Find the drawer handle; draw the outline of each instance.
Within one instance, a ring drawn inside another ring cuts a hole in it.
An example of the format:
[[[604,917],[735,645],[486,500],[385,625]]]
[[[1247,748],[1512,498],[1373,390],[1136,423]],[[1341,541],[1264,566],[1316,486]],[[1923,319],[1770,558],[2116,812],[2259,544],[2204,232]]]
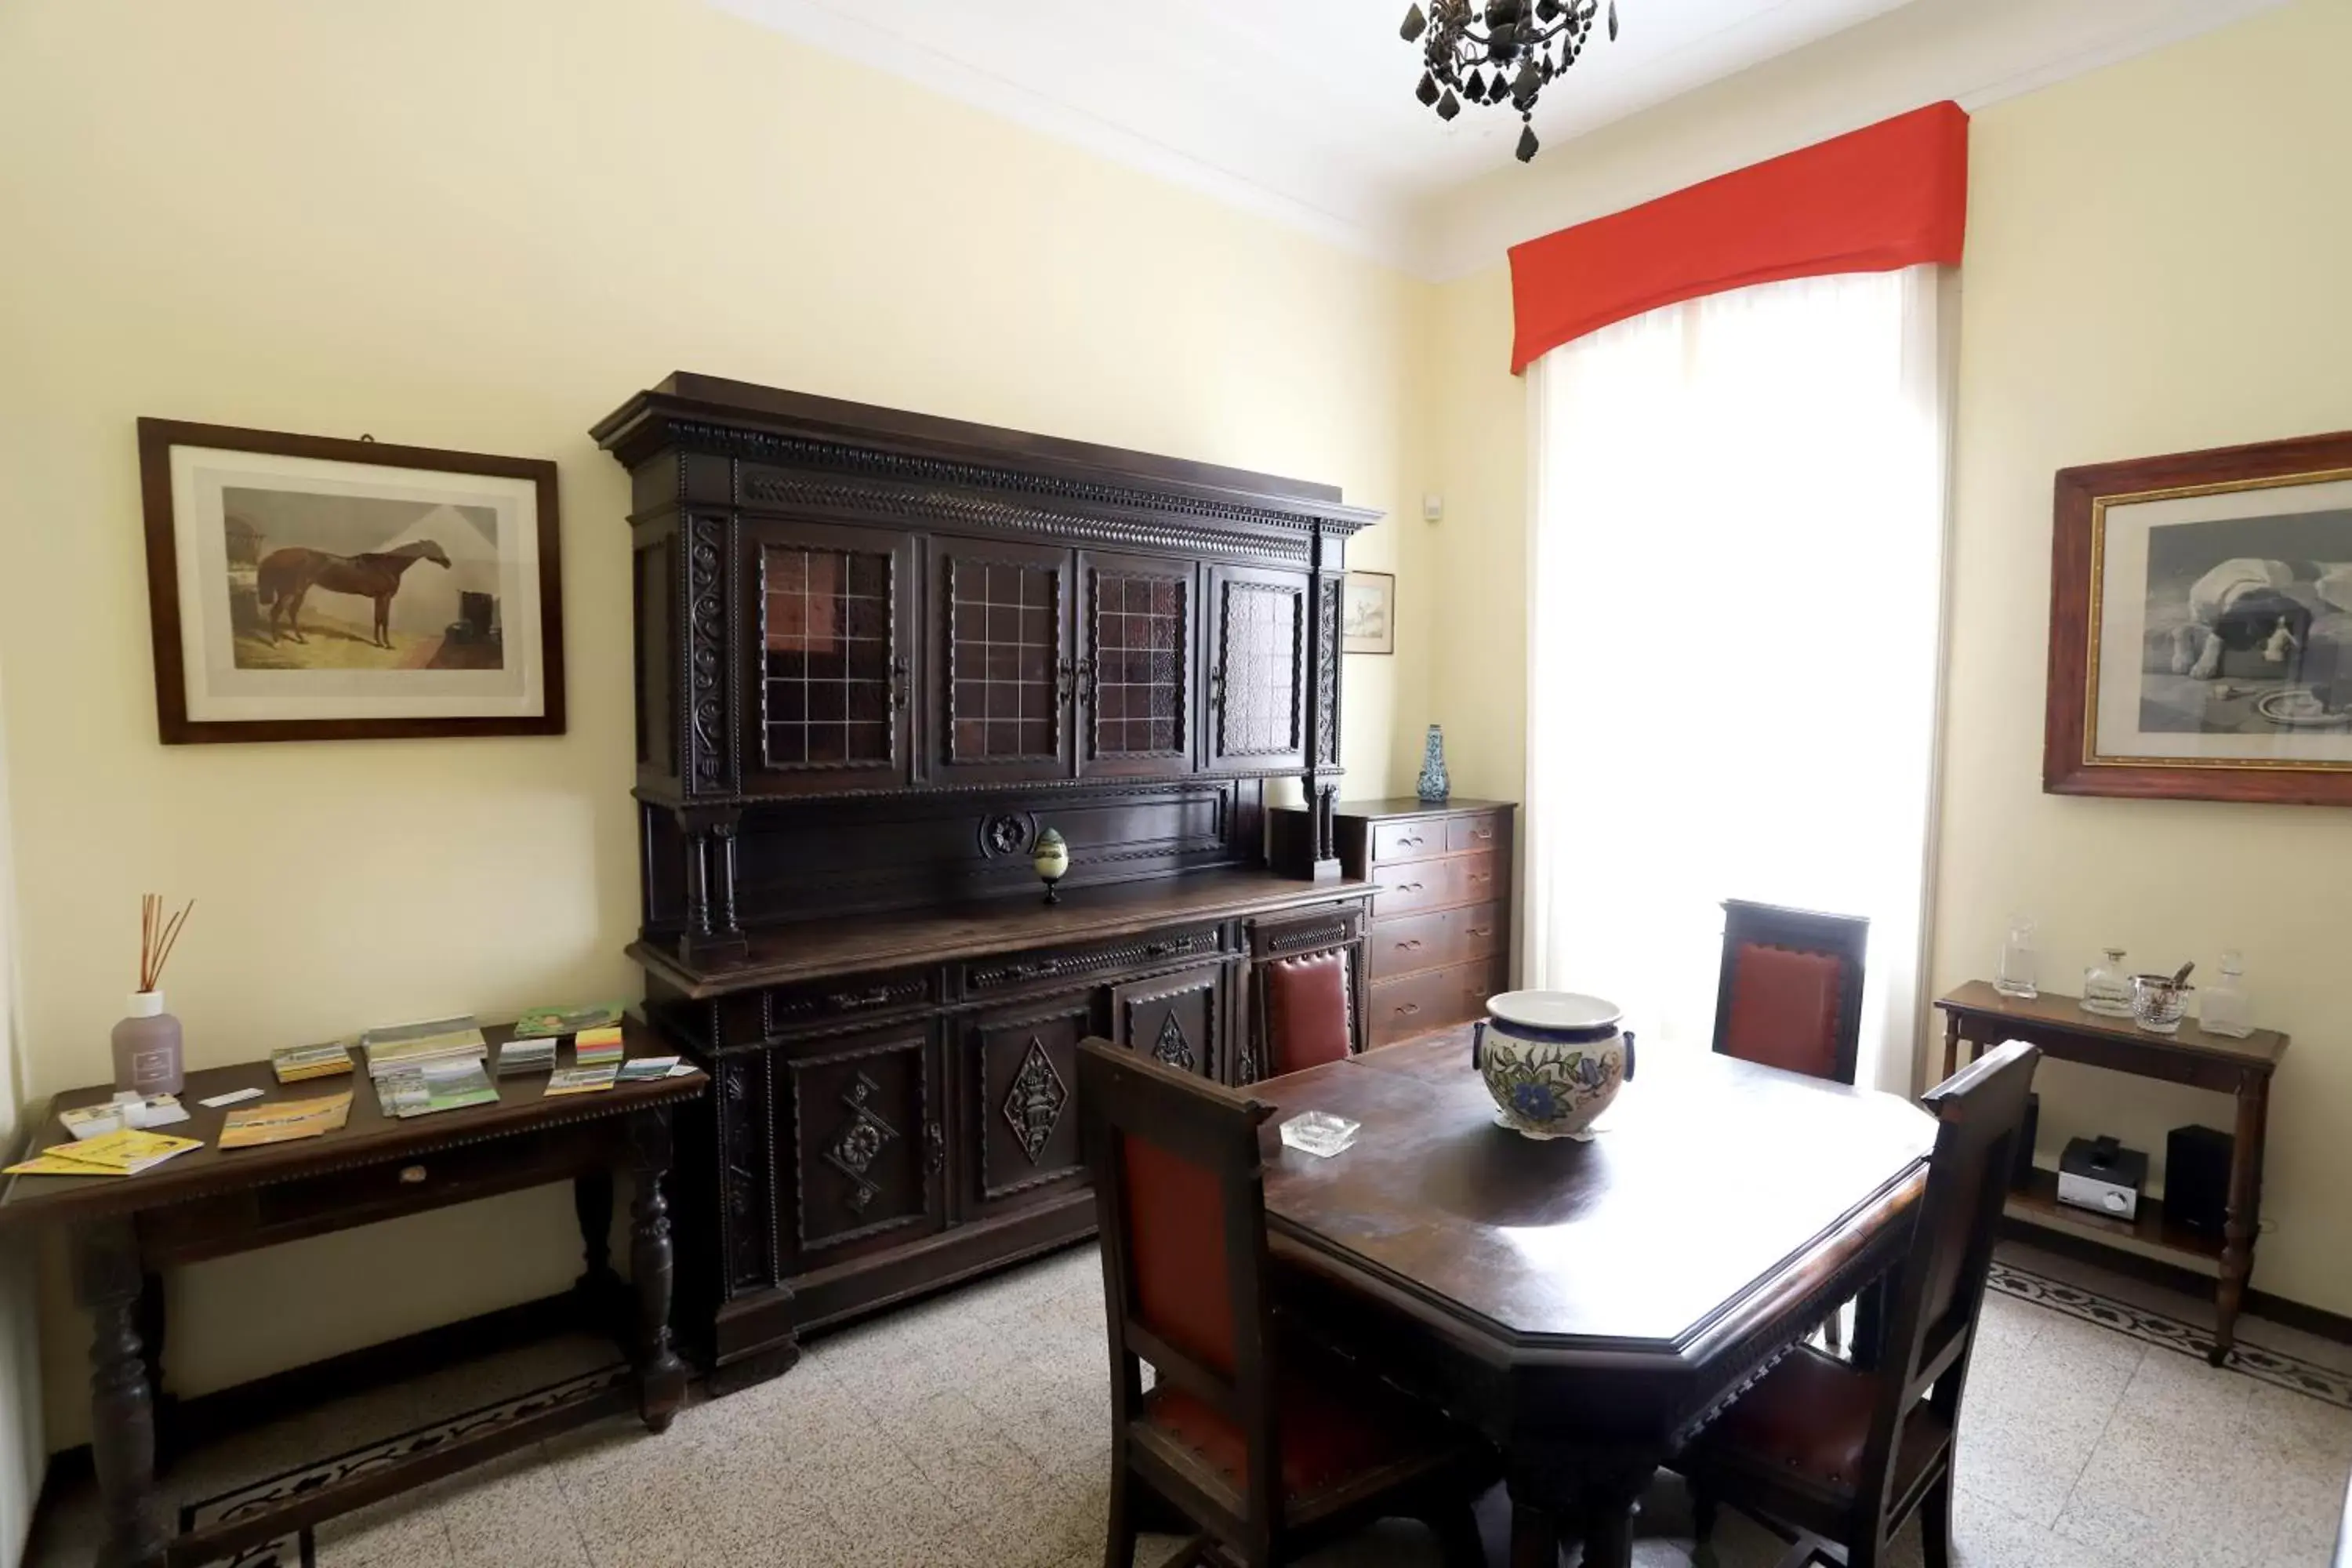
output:
[[[1400,893],[1415,893],[1423,889],[1423,884],[1417,882],[1399,884],[1395,890]]]
[[[1419,939],[1406,939],[1396,943],[1396,950],[1408,952],[1420,950],[1423,944]]]
[[[1418,847],[1425,841],[1419,836],[1411,836],[1400,839],[1399,844],[1403,847]]]
[[[1471,873],[1466,879],[1474,883],[1482,883],[1491,880],[1492,873]]]
[[[856,993],[835,993],[828,999],[835,1007],[845,1010],[882,1005],[892,999],[893,990],[887,985],[877,985],[866,991]]]
[[[421,1184],[427,1180],[428,1173],[425,1166],[419,1164],[413,1164],[402,1168],[398,1173],[398,1181],[404,1184]]]
[[[1392,1008],[1392,1015],[1398,1016],[1405,1016],[1416,1014],[1421,1010],[1417,1003],[1408,1003]]]
[[[1470,938],[1485,937],[1492,934],[1494,928],[1490,927],[1482,927],[1468,928],[1466,933]]]
[[[1470,837],[1475,839],[1485,840],[1493,838],[1493,830],[1489,828],[1474,828]]]

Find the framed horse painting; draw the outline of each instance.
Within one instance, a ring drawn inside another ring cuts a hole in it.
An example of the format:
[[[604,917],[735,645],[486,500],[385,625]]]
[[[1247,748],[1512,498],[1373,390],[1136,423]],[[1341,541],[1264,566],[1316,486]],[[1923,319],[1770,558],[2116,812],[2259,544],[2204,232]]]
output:
[[[159,723],[164,743],[562,733],[564,729],[557,477],[553,462],[142,418],[138,421]]]

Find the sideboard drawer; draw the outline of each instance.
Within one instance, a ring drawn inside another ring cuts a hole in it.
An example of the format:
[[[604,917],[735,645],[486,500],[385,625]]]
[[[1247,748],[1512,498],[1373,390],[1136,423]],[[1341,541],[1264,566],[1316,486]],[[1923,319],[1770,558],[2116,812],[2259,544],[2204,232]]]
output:
[[[1370,989],[1368,1024],[1370,1046],[1377,1047],[1455,1023],[1464,1016],[1465,975],[1459,968],[1449,968],[1423,972],[1373,985]]]
[[[1457,911],[1439,910],[1382,921],[1374,927],[1368,944],[1368,968],[1373,981],[1452,964],[1462,957]]]
[[[1405,819],[1374,823],[1371,833],[1371,858],[1377,865],[1433,858],[1447,852],[1447,823],[1443,820]]]
[[[1454,817],[1447,822],[1446,847],[1451,853],[1495,848],[1499,835],[1498,819],[1493,816]]]
[[[1425,862],[1409,862],[1399,866],[1374,868],[1373,879],[1379,889],[1373,912],[1377,919],[1467,903],[1487,901],[1496,894],[1496,857],[1491,853],[1479,853]]]
[[[1034,950],[971,961],[962,968],[965,996],[974,999],[1015,994],[1030,987],[1099,976],[1111,977],[1220,956],[1224,949],[1222,927],[1212,925],[1156,931],[1118,941],[1070,948]]]
[[[1488,903],[1452,912],[1450,917],[1454,923],[1455,952],[1459,958],[1465,960],[1483,958],[1496,952],[1501,944],[1507,916],[1500,903]]]

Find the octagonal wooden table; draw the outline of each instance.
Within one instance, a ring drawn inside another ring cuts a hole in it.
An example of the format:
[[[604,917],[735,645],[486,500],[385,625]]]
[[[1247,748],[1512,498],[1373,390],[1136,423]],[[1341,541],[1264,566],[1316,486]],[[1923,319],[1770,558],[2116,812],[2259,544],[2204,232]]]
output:
[[[1326,1160],[1275,1145],[1267,1156],[1265,1199],[1288,1308],[1487,1436],[1503,1453],[1513,1509],[1513,1568],[1556,1568],[1562,1530],[1580,1529],[1591,1568],[1630,1564],[1633,1507],[1652,1477],[1716,1413],[1845,1300],[1859,1294],[1901,1257],[1934,1141],[1935,1122],[1911,1102],[1702,1053],[1649,1052],[1591,1141],[1532,1141],[1503,1128],[1458,1035],[1388,1047],[1251,1087],[1287,1117],[1320,1109],[1363,1123],[1355,1145]]]

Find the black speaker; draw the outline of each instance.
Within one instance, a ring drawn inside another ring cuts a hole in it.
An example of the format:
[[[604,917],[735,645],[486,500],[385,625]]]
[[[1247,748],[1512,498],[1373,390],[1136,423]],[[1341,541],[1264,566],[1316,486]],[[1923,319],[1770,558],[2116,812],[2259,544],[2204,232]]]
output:
[[[2034,1152],[2038,1132],[2039,1107],[2039,1093],[2029,1093],[2014,1151],[2014,1160],[2011,1186],[2013,1191],[2024,1191],[2031,1185],[2034,1173]]]
[[[2182,1226],[2203,1234],[2221,1236],[2225,1226],[2233,1139],[2230,1133],[2193,1124],[2170,1131],[2167,1140],[2165,1210],[2168,1217]]]

